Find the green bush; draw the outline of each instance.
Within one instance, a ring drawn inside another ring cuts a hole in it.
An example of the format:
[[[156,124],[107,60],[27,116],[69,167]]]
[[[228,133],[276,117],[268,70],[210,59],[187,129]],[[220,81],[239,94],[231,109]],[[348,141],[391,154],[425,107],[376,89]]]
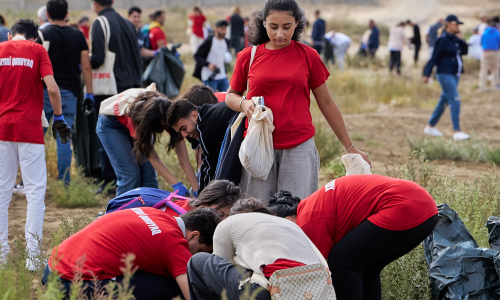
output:
[[[320,162],[322,166],[326,165],[334,158],[339,156],[343,148],[342,144],[338,140],[331,129],[328,125],[323,123],[318,122],[314,124],[316,128],[316,133],[314,137],[314,141],[320,158]]]
[[[340,157],[339,157],[332,159],[326,164],[321,168],[322,173],[325,175],[333,176],[335,178],[342,177],[340,176],[345,176],[346,172],[345,166]]]
[[[411,137],[409,137],[410,149],[413,150],[424,150],[427,158],[430,160],[444,160],[463,161],[486,162],[488,159],[488,155],[489,151],[487,142],[473,138],[465,141],[455,141],[451,138],[427,137],[419,139]]]
[[[488,159],[492,162],[497,166],[499,166],[500,164],[500,148],[497,148],[490,151],[489,151],[488,155]]]
[[[85,177],[82,170],[78,169],[76,175],[72,177],[69,185],[65,185],[64,181],[48,178],[48,188],[49,194],[54,202],[61,207],[92,207],[100,204],[109,190],[115,186],[111,183],[107,184],[101,194],[97,194],[100,185],[97,181],[97,179]]]

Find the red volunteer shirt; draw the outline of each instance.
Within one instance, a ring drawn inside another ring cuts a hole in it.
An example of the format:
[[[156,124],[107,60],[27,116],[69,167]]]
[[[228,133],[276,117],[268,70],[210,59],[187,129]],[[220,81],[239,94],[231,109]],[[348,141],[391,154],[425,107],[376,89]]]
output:
[[[189,200],[174,200],[173,202],[181,207],[187,211],[189,211],[193,209],[189,204]],[[166,206],[165,213],[170,216],[173,217],[178,217],[179,215],[172,209],[168,206]]]
[[[121,123],[126,127],[128,128],[131,136],[134,137],[135,137],[135,126],[133,123],[132,119],[128,116],[116,116],[116,117],[120,123]]]
[[[272,276],[274,272],[285,269],[298,267],[302,266],[306,265],[305,264],[291,260],[285,259],[278,259],[272,264],[265,266],[262,267],[262,269],[264,276],[268,278]]]
[[[316,51],[310,47],[297,42],[292,41],[290,45],[278,50],[267,50],[264,44],[258,46],[249,75],[248,71],[252,48],[247,48],[237,54],[237,59],[230,85],[235,91],[244,92],[247,88],[247,74],[249,79],[249,87],[248,98],[255,96],[263,96],[265,103],[273,112],[275,129],[273,133],[274,149],[288,149],[293,148],[308,140],[315,135],[315,130],[310,112],[310,90],[319,87],[326,81],[330,74]]]
[[[44,104],[42,78],[49,75],[53,75],[52,65],[47,52],[43,46],[26,40],[18,40],[14,41],[0,42],[0,141],[17,142],[39,144],[44,144],[44,139],[41,118]]]
[[[149,36],[151,48],[151,50],[156,50],[158,49],[157,44],[158,41],[164,41],[164,45],[166,45],[166,40],[167,42],[166,36],[162,29],[155,27],[149,31]]]
[[[297,216],[297,223],[326,258],[334,245],[338,242],[348,233],[362,222],[367,219],[375,225],[385,229],[397,231],[407,230],[417,226],[438,213],[436,203],[426,190],[414,182],[377,175],[351,175],[339,178],[329,183],[307,198],[301,201],[298,207]]]
[[[112,278],[124,274],[119,270],[124,265],[121,260],[123,254],[134,253],[136,257],[134,263],[140,270],[151,273],[175,278],[180,275],[186,273],[188,260],[192,257],[188,244],[175,219],[161,211],[150,207],[121,210],[101,217],[63,242],[59,247],[54,249],[49,260],[50,270],[56,270],[65,279],[72,280],[77,266],[76,262],[85,256],[83,271],[83,280],[93,280],[92,273],[100,280]]]
[[[194,16],[196,15],[190,15],[189,17],[192,21],[192,33],[201,38],[204,38],[203,27],[204,22],[205,24],[206,18],[204,15]]]

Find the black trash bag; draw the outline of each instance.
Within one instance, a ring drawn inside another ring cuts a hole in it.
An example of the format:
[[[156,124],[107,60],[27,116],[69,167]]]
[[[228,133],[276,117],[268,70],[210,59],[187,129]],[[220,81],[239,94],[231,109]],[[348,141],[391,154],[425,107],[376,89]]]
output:
[[[480,248],[467,230],[455,211],[446,205],[447,204],[438,205],[439,215],[438,222],[432,234],[424,240],[424,246],[426,258],[429,265],[430,286],[433,300],[491,300],[493,296],[493,291],[500,286],[500,281],[495,267],[493,258],[498,255],[498,251],[492,249]]]
[[[500,300],[500,289],[497,289],[493,291],[493,300]]]
[[[489,244],[493,249],[498,250],[500,251],[500,217],[496,217],[492,216],[487,220],[486,226],[488,230],[489,238]]]
[[[178,95],[181,87],[185,72],[182,62],[170,50],[165,47],[163,47],[153,59],[142,76],[141,83],[143,86],[147,86],[154,82],[159,92],[160,92],[170,97],[174,97]]]

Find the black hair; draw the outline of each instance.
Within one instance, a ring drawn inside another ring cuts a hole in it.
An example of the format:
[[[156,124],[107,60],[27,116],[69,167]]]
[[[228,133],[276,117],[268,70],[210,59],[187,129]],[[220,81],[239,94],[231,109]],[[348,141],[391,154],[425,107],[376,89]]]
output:
[[[266,207],[276,216],[284,218],[291,216],[296,216],[297,212],[298,204],[300,203],[301,199],[297,197],[293,197],[291,193],[287,191],[280,190],[272,197]]]
[[[229,25],[229,23],[225,20],[219,20],[215,23],[215,27],[217,28],[224,27],[228,27]]]
[[[0,25],[6,25],[6,22],[4,17],[2,17],[4,16],[0,14]]]
[[[57,20],[55,21],[64,20],[66,16],[68,12],[68,4],[66,0],[49,0],[46,5],[46,9],[49,16],[52,20]]]
[[[265,27],[264,27],[263,23],[269,15],[271,11],[284,12],[289,12],[290,15],[293,16],[298,24],[291,39],[298,42],[305,28],[305,24],[306,20],[304,10],[300,8],[295,0],[267,0],[261,10],[258,10],[253,13],[253,21],[249,27],[248,39],[251,44],[256,45],[263,44],[270,40]]]
[[[493,21],[496,23],[500,23],[500,16],[495,16],[494,18],[493,16]]]
[[[187,230],[196,231],[200,232],[199,243],[204,244],[209,246],[213,245],[213,236],[217,225],[221,222],[221,218],[218,214],[216,210],[212,208],[199,207],[184,214],[180,216],[184,222]]]
[[[260,200],[251,198],[249,199],[243,199],[236,201],[236,202],[233,206],[230,211],[230,216],[243,213],[251,213],[253,212],[258,213],[262,213],[266,214],[273,215]]]
[[[142,13],[142,10],[137,6],[131,6],[128,11],[128,13],[129,17],[132,13],[137,12],[140,14]]]
[[[97,3],[98,4],[103,7],[107,7],[112,6],[113,2],[113,0],[91,0]]]
[[[173,102],[170,106],[167,113],[167,126],[171,128],[181,119],[188,118],[192,112],[197,110],[197,107],[192,103],[185,99],[181,99]],[[172,129],[169,130],[170,135],[170,139],[169,143],[167,147],[169,151],[173,149],[178,142],[182,140],[182,136]]]
[[[14,36],[18,34],[24,35],[24,36],[27,40],[31,39],[35,39],[38,38],[38,25],[31,19],[25,18],[27,19],[20,19],[15,22],[11,29],[11,33],[13,37]]]
[[[80,24],[84,22],[89,21],[89,18],[85,16],[81,17],[81,18],[78,23]]]
[[[158,10],[154,12],[152,16],[153,20],[155,20],[163,14],[166,13],[162,10]]]
[[[316,10],[315,13],[316,14],[320,15],[318,14],[320,14],[320,10]]]
[[[227,180],[213,180],[206,186],[200,194],[198,198],[190,199],[190,207],[199,207],[203,205],[210,206],[217,205],[216,210],[226,207],[232,207],[236,201],[240,198],[240,188],[233,183]]]
[[[192,103],[196,106],[201,106],[207,103],[214,104],[218,103],[218,100],[211,88],[202,84],[197,85],[192,85],[185,93],[182,98]]]

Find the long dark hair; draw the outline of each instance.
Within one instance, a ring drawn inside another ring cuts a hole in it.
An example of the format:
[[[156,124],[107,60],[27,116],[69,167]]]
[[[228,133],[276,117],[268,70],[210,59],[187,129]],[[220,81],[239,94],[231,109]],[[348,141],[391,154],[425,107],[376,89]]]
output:
[[[267,205],[268,210],[276,216],[284,218],[291,216],[296,216],[297,212],[298,204],[300,203],[301,199],[297,197],[293,197],[291,193],[287,191],[280,190],[271,198]]]
[[[304,10],[299,6],[295,0],[267,0],[262,9],[258,10],[253,13],[253,21],[249,27],[248,39],[251,44],[257,45],[263,44],[270,40],[265,27],[264,27],[263,23],[269,15],[271,11],[284,12],[289,12],[291,16],[293,16],[298,24],[291,39],[298,42],[304,30],[306,21]]]
[[[260,200],[251,198],[249,199],[243,199],[236,201],[236,202],[233,206],[230,211],[230,216],[243,213],[251,213],[253,212],[262,213],[266,214],[273,215]]]
[[[191,199],[189,203],[191,207],[195,208],[202,206],[211,206],[216,205],[215,209],[219,210],[225,207],[232,207],[237,200],[240,199],[240,188],[232,182],[225,180],[213,180],[206,186],[200,194],[198,198]]]
[[[128,113],[135,127],[134,145],[133,150],[137,160],[141,162],[144,156],[148,158],[154,146],[158,140],[161,134],[167,127],[161,121],[167,122],[167,112],[172,102],[164,95],[158,92],[149,91],[140,94],[128,107]]]
[[[191,85],[182,98],[192,103],[197,106],[201,106],[207,103],[214,104],[218,103],[218,100],[211,88],[205,85]]]

